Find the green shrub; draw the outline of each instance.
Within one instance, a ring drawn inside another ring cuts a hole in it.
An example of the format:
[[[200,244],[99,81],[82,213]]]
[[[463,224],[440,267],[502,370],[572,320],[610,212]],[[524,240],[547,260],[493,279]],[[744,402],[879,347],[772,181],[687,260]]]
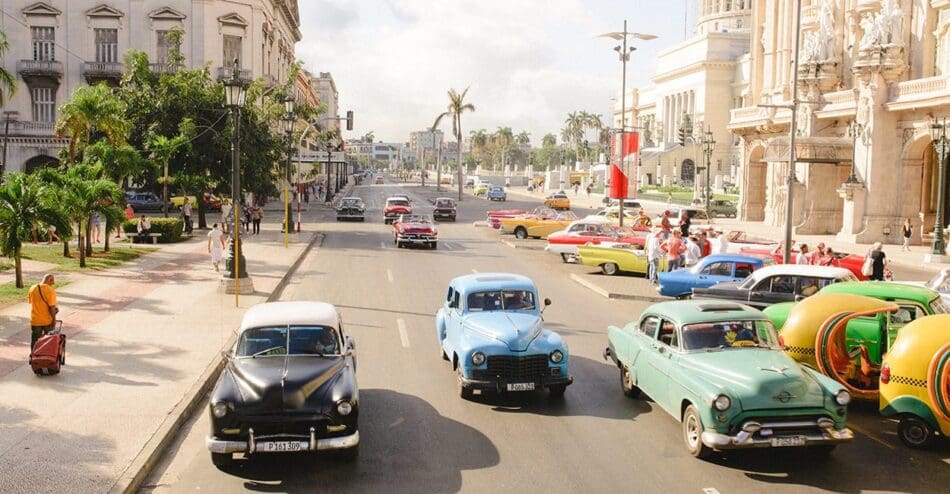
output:
[[[159,243],[175,243],[181,241],[184,225],[182,220],[177,218],[149,218],[151,225],[150,233],[162,233],[162,235],[158,240]],[[137,234],[138,219],[125,221],[123,224],[123,231],[130,237]]]

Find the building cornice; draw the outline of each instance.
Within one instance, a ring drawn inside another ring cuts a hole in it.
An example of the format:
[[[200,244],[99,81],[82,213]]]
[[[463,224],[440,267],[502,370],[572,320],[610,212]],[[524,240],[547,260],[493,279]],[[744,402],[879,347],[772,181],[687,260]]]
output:
[[[703,69],[734,69],[738,63],[734,61],[698,61],[684,67],[681,67],[674,70],[654,75],[651,79],[651,83],[655,84],[672,79],[675,79],[687,74],[700,71]]]

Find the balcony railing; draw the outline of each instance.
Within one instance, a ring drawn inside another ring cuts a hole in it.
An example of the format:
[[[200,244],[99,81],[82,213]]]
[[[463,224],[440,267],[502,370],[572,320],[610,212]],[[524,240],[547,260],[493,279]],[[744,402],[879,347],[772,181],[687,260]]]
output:
[[[155,75],[172,74],[176,73],[183,68],[181,65],[171,65],[167,63],[153,63],[149,65],[151,70]]]
[[[265,87],[270,88],[277,86],[277,79],[271,74],[265,74],[262,78]]]
[[[233,70],[232,67],[217,67],[217,80],[220,81],[231,79]],[[252,79],[251,69],[238,69],[238,78],[242,81],[246,83],[250,82]]]
[[[21,60],[17,62],[17,72],[29,83],[33,79],[41,78],[54,80],[57,84],[62,76],[64,71],[62,63],[58,61],[46,60]]]
[[[53,122],[19,121],[11,125],[10,133],[24,136],[39,137],[48,137],[54,135],[55,125]]]
[[[942,76],[934,77],[901,82],[891,87],[891,100],[899,99],[919,95],[930,93],[941,93],[946,91],[950,85],[947,78]]]
[[[124,71],[124,64],[119,62],[84,62],[82,68],[82,74],[90,84],[102,80],[117,80],[121,78]]]

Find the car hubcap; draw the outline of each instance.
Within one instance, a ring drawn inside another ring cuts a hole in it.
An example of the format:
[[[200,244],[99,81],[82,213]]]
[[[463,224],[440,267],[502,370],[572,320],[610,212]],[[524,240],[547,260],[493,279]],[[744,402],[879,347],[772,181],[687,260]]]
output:
[[[632,389],[632,382],[629,371],[625,369],[624,368],[623,375],[623,383],[625,388],[628,389]]]
[[[690,416],[687,421],[687,442],[691,448],[695,448],[699,438],[698,425],[695,416],[691,415]]]
[[[905,438],[910,442],[916,444],[920,444],[925,440],[926,436],[926,432],[917,424],[913,424],[906,428],[905,433]]]

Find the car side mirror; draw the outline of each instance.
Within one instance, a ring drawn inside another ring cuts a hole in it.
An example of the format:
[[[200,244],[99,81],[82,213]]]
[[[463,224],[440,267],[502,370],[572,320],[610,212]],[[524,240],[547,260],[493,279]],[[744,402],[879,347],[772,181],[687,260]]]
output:
[[[545,298],[543,302],[545,307],[551,305],[552,301],[551,302],[550,298]]]
[[[347,335],[346,340],[347,347],[349,351],[355,351],[356,349],[355,341],[352,336],[348,336]]]
[[[222,349],[221,354],[224,359],[229,360],[233,358],[233,354],[231,350],[223,350]]]

